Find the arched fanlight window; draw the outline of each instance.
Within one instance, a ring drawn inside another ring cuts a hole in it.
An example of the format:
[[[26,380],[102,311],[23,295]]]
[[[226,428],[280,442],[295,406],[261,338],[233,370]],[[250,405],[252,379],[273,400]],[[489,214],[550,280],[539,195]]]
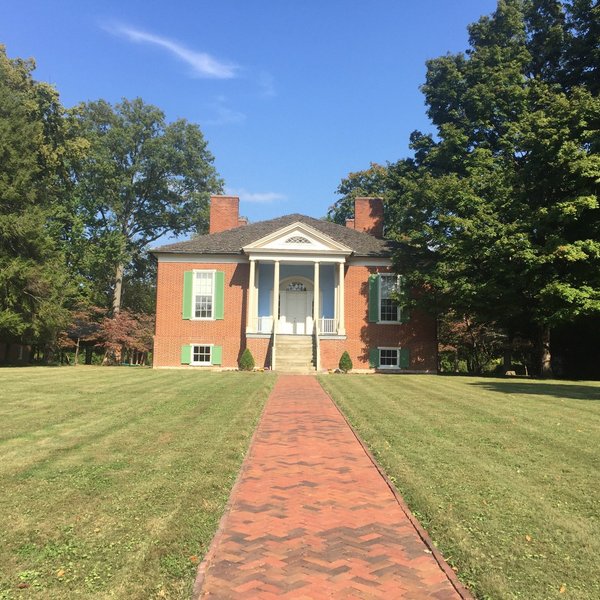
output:
[[[297,281],[291,281],[288,285],[286,289],[286,291],[293,292],[303,292],[307,291],[304,283]]]
[[[289,238],[288,238],[285,243],[288,244],[310,244],[310,239],[309,241],[306,237],[300,236],[293,236]]]

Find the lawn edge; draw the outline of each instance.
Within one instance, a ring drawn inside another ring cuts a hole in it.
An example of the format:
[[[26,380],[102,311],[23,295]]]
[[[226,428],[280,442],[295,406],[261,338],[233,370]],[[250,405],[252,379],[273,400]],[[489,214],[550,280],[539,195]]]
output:
[[[442,554],[435,546],[432,539],[413,514],[401,495],[382,467],[381,467],[368,447],[329,392],[323,386],[317,378],[318,383],[347,424],[353,435],[392,493],[396,501],[428,549],[451,584],[459,595],[464,600],[477,600],[459,579],[457,575],[445,560]]]
[[[236,492],[241,483],[242,477],[248,467],[250,457],[253,450],[255,441],[262,419],[276,382],[276,380],[264,404],[248,446],[247,451],[239,470],[235,481],[232,487],[221,518],[219,524],[208,549],[202,560],[198,566],[197,573],[192,592],[191,600],[199,600],[204,582],[205,578],[206,572],[224,533],[227,518],[232,511]]]

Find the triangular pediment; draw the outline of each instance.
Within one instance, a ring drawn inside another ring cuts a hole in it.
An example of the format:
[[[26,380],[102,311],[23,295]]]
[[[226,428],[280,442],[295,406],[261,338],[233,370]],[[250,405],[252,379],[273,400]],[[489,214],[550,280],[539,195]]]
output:
[[[277,230],[266,236],[244,247],[244,252],[271,252],[300,254],[304,253],[313,254],[321,253],[350,254],[353,250],[302,222],[297,222]]]

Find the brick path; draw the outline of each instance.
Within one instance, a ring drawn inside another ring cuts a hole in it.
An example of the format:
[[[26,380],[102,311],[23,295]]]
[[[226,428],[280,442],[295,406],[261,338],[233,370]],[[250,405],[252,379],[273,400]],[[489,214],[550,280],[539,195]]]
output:
[[[450,599],[471,598],[436,551],[426,545],[405,510],[316,379],[310,376],[280,376],[270,397],[239,479],[232,493],[229,510],[199,571],[195,597],[215,599],[265,599],[275,598],[314,599]]]

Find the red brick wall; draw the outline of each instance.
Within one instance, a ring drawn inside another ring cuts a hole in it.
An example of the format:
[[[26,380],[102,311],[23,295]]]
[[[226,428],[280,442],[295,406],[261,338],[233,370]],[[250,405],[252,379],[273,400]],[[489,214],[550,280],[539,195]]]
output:
[[[249,264],[174,263],[158,262],[156,329],[154,343],[154,366],[181,366],[181,347],[186,344],[201,343],[220,345],[223,350],[222,367],[237,367],[239,355],[244,348],[247,292],[249,273]],[[212,269],[225,272],[224,320],[184,320],[182,316],[183,294],[183,272],[199,268]]]
[[[436,327],[434,318],[420,311],[411,310],[411,317],[407,323],[399,325],[368,323],[368,278],[370,274],[387,272],[391,270],[384,267],[370,267],[349,265],[346,269],[345,282],[345,306],[346,340],[321,340],[321,367],[331,369],[337,368],[342,352],[347,350],[352,360],[354,369],[369,369],[369,349],[376,347],[404,347],[410,349],[410,370],[435,372],[437,368],[437,356]]]
[[[154,366],[181,366],[180,359],[181,347],[186,344],[201,343],[220,345],[223,349],[222,367],[235,368],[247,342],[258,368],[268,366],[270,362],[270,338],[245,338],[249,264],[225,264],[171,263],[159,262],[158,268],[156,334],[154,345]],[[345,285],[345,304],[346,340],[321,340],[321,367],[332,369],[337,368],[343,350],[349,351],[355,369],[369,369],[369,349],[377,346],[406,347],[410,349],[410,369],[417,371],[436,371],[436,342],[435,319],[421,312],[412,310],[409,322],[401,325],[368,323],[368,278],[371,273],[390,272],[387,267],[346,266]],[[204,321],[182,319],[183,285],[183,273],[196,268],[223,270],[225,277],[224,320]]]
[[[210,206],[210,216],[209,233],[215,233],[224,231],[235,228],[241,225],[239,218],[239,198],[232,196],[212,196]]]
[[[380,198],[358,197],[355,200],[355,213],[353,223],[354,230],[365,232],[379,238],[383,238],[384,211],[383,206],[383,202]]]
[[[261,368],[270,367],[271,345],[271,337],[267,338],[247,338],[246,343],[252,354],[254,359],[256,368]]]

